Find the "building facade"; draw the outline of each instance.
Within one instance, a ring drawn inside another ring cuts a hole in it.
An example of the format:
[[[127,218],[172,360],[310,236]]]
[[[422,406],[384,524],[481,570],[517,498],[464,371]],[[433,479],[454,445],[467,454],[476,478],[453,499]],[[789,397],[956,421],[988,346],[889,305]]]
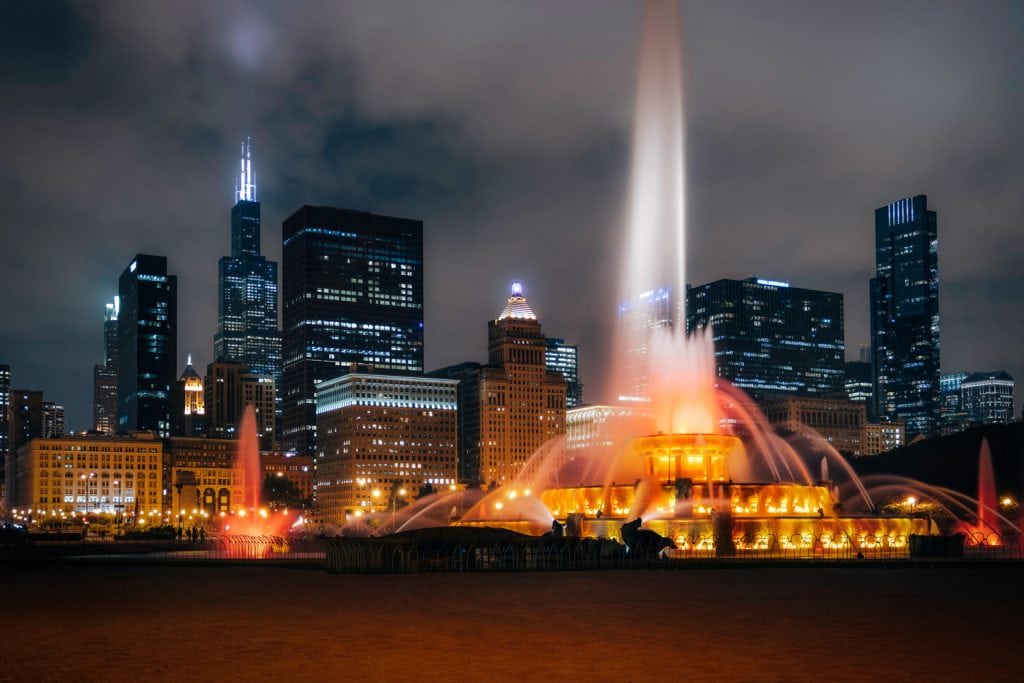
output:
[[[971,417],[963,406],[961,387],[962,383],[970,374],[965,372],[940,374],[940,432],[944,435],[952,434],[969,428],[971,424]]]
[[[45,438],[44,430],[45,425],[43,391],[14,389],[10,393],[9,410],[9,435],[11,451],[34,438]]]
[[[244,469],[237,463],[238,441],[233,439],[221,439],[197,437],[173,437],[167,440],[167,454],[164,467],[164,506],[181,526],[203,524],[214,516],[233,514],[246,509],[247,501],[252,500],[252,487],[260,487],[263,481],[247,481]]]
[[[254,406],[257,430],[262,448],[270,449],[274,445],[276,429],[276,388],[271,377],[252,374],[242,362],[220,360],[208,364],[204,382],[205,414],[206,431],[212,437],[236,437],[240,428],[245,407]]]
[[[318,435],[315,477],[315,508],[320,521],[342,524],[348,518],[369,512],[393,510],[421,487],[428,485],[436,489],[453,487],[457,482],[457,382],[451,379],[417,376],[351,372],[317,385],[316,402]]]
[[[214,360],[236,361],[244,364],[254,374],[272,378],[277,388],[281,383],[281,338],[278,326],[278,280],[277,263],[267,260],[261,253],[261,205],[256,199],[254,171],[252,167],[251,144],[248,138],[242,143],[241,167],[236,185],[235,204],[231,212],[231,255],[220,258],[218,270],[218,321],[214,344]]]
[[[962,410],[970,417],[971,423],[977,425],[1007,423],[1014,421],[1014,378],[1004,371],[995,371],[991,372],[972,373],[963,380],[960,386]]]
[[[422,222],[330,207],[304,206],[283,222],[283,375],[282,379],[283,415],[282,436],[285,449],[300,454],[314,454],[317,421],[315,401],[315,383],[338,376],[350,363],[365,363],[383,369],[409,373],[423,372],[423,243]]]
[[[837,451],[847,457],[857,457],[864,454],[864,430],[867,423],[865,403],[838,397],[803,396],[772,396],[762,400],[761,405],[768,422],[777,427],[799,433],[808,427],[821,436]]]
[[[844,315],[842,294],[794,287],[785,282],[752,277],[744,280],[721,280],[687,289],[687,333],[711,326],[715,349],[717,374],[756,397],[777,393],[805,394],[825,394],[844,391]]]
[[[44,400],[42,403],[42,434],[43,438],[51,438],[62,436],[65,430],[65,411],[64,406],[53,401],[48,401]]]
[[[904,421],[909,434],[938,434],[940,421],[940,353],[938,249],[936,212],[927,210],[927,196],[917,195],[877,209],[875,213],[876,277],[871,280],[870,291],[872,355],[875,413],[881,419]]]
[[[906,431],[904,423],[897,421],[892,422],[870,423],[865,424],[863,455],[868,456],[886,452],[906,444]]]
[[[312,500],[314,495],[314,459],[309,456],[295,455],[273,452],[260,452],[260,465],[264,476],[289,480],[296,488],[303,499]]]
[[[140,432],[130,436],[80,435],[51,438],[34,438],[14,451],[8,490],[9,508],[32,509],[35,520],[90,513],[122,514],[135,520],[157,520],[162,518],[163,463],[164,443],[151,432]]]
[[[575,408],[583,404],[583,385],[579,379],[579,346],[568,344],[561,338],[546,338],[546,363],[547,369],[562,374],[566,382],[566,403],[567,409]]]
[[[138,254],[121,275],[119,281],[120,310],[117,321],[118,337],[118,432],[153,430],[165,437],[170,435],[173,422],[173,390],[176,382],[177,326],[177,277],[168,274],[166,257]]]
[[[479,384],[480,434],[480,467],[473,481],[488,485],[499,485],[511,480],[520,474],[535,451],[550,439],[563,435],[565,431],[566,397],[565,379],[561,374],[547,369],[545,340],[539,320],[527,302],[521,283],[515,282],[504,308],[497,318],[488,322],[488,364],[481,369]]]
[[[482,364],[475,362],[467,362],[446,367],[428,373],[429,377],[445,378],[457,381],[457,415],[458,479],[461,484],[474,485],[479,484],[480,460],[480,384]]]

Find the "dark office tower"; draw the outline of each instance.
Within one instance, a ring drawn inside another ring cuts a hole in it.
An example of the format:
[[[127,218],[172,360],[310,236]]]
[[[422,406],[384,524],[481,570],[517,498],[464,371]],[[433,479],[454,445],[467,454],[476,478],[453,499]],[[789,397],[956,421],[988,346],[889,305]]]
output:
[[[272,377],[277,387],[281,384],[281,338],[278,326],[278,291],[277,264],[264,258],[260,252],[261,207],[255,196],[255,185],[249,138],[242,145],[242,154],[235,196],[236,202],[231,212],[231,254],[219,260],[218,328],[214,340],[214,359],[242,362],[254,374]]]
[[[578,364],[578,346],[565,343],[564,339],[554,338],[546,338],[546,364],[547,370],[558,372],[562,374],[566,382],[566,408],[569,409],[577,407],[583,404],[583,384],[579,381]]]
[[[65,423],[65,411],[64,406],[52,401],[42,401],[42,434],[43,438],[56,438],[64,435]]]
[[[711,325],[713,333],[717,374],[758,398],[771,393],[820,394],[842,391],[844,387],[844,319],[842,294],[792,287],[786,282],[751,277],[744,280],[722,280],[687,289],[687,333]]]
[[[43,392],[39,391],[19,389],[12,389],[11,394],[9,411],[10,425],[10,440],[9,447],[11,455],[20,446],[35,438],[41,438],[45,436],[44,429],[45,424]]]
[[[117,432],[117,367],[118,315],[120,307],[120,296],[115,296],[113,302],[106,304],[104,316],[104,364],[94,365],[94,404],[93,429],[99,432],[111,434]]]
[[[875,413],[879,418],[905,421],[907,438],[917,434],[937,434],[940,417],[940,346],[937,253],[938,249],[936,212],[927,210],[927,196],[919,195],[877,209],[875,213],[876,273],[870,284],[872,351]]]
[[[153,430],[165,437],[170,435],[172,420],[172,392],[177,378],[176,365],[177,277],[167,273],[166,257],[138,254],[121,275],[119,281],[120,312],[118,318],[118,431]]]
[[[4,476],[6,463],[10,450],[10,418],[9,413],[11,402],[11,376],[10,365],[0,364],[0,477]]]
[[[315,383],[339,375],[350,363],[370,363],[377,369],[398,370],[409,374],[423,371],[423,257],[422,222],[330,207],[304,206],[283,222],[283,387],[283,442],[286,449],[313,456],[315,445]]]

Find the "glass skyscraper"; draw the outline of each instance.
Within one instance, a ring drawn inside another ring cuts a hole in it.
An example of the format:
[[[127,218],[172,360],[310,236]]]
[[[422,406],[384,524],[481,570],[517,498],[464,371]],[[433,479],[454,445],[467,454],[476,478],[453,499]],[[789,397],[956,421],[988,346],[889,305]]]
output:
[[[936,212],[927,210],[927,196],[918,194],[875,210],[876,274],[870,284],[872,355],[875,413],[878,418],[905,421],[908,438],[917,434],[933,435],[938,432],[940,417],[940,344],[937,253],[938,249]]]
[[[712,325],[717,374],[756,397],[772,393],[825,394],[844,390],[844,318],[842,294],[794,287],[785,282],[751,277],[744,280],[725,279],[687,289],[687,333]]]
[[[11,374],[10,365],[0,364],[0,479],[4,478],[6,465],[10,449],[10,420],[9,413],[11,402]]]
[[[547,369],[561,373],[564,377],[566,382],[566,408],[574,408],[583,404],[583,384],[579,381],[578,362],[578,346],[565,343],[564,339],[550,337],[545,339],[546,345],[545,357]]]
[[[242,362],[253,374],[272,377],[277,387],[281,385],[281,338],[278,326],[278,291],[277,264],[264,258],[260,252],[261,205],[256,201],[254,172],[252,168],[251,145],[248,138],[242,144],[242,154],[235,196],[236,202],[231,212],[231,255],[220,258],[218,272],[218,324],[214,342],[214,359]]]
[[[117,397],[118,355],[117,351],[118,335],[118,318],[120,306],[120,298],[115,296],[113,302],[106,304],[104,315],[104,363],[94,365],[93,426],[96,431],[110,434],[117,432],[117,414],[118,410]]]
[[[166,257],[138,254],[119,278],[120,312],[118,316],[118,431],[152,430],[165,437],[170,436],[172,421],[172,391],[177,379],[176,367],[177,347],[177,277],[167,273]]]
[[[415,373],[423,372],[423,255],[422,222],[330,207],[304,206],[283,222],[283,379],[281,391],[283,402],[282,440],[286,449],[313,456],[316,431],[315,383],[340,375],[352,363],[365,363],[381,369]]]

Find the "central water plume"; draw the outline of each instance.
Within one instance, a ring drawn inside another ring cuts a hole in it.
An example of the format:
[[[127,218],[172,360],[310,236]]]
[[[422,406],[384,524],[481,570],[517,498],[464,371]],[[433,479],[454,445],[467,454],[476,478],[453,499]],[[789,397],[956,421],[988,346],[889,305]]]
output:
[[[713,347],[709,338],[686,339],[686,196],[681,20],[676,0],[649,0],[645,3],[639,57],[628,207],[623,235],[619,314],[612,377],[616,398],[651,403],[659,431],[717,432],[718,417],[714,393]]]

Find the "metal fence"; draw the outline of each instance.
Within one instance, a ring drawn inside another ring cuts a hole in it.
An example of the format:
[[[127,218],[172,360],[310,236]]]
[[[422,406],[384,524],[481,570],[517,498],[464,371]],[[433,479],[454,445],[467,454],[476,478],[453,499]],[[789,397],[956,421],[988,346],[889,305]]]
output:
[[[308,540],[271,536],[254,536],[233,535],[229,536],[213,536],[201,541],[132,541],[105,543],[81,543],[78,547],[82,554],[64,554],[64,556],[82,560],[183,564],[247,564],[265,566],[277,566],[323,568],[325,560],[324,542],[321,538]]]
[[[773,562],[909,561],[922,559],[947,561],[1021,559],[1021,548],[1017,535],[971,537],[950,543],[927,545],[908,537],[873,536],[841,537],[825,534],[816,536],[761,535],[752,537],[714,538],[702,536],[689,537],[680,547],[630,554],[617,541],[606,539],[535,539],[482,544],[423,543],[384,538],[333,539],[325,545],[326,570],[333,573],[410,573],[435,572],[541,571],[680,567],[702,560],[710,564]]]
[[[299,539],[274,536],[212,536],[202,541],[134,541],[58,543],[29,543],[0,549],[0,558],[41,559],[69,558],[78,560],[181,564],[241,564],[322,569],[335,573],[371,573],[547,571],[683,567],[699,564],[720,565],[728,564],[900,561],[993,561],[1023,558],[1018,534],[960,534],[941,536],[919,536],[761,535],[718,537],[697,535],[676,538],[676,548],[665,548],[663,542],[627,552],[626,546],[611,538],[538,538],[530,537],[476,540],[446,538],[443,534],[412,539],[399,536],[371,538]]]

